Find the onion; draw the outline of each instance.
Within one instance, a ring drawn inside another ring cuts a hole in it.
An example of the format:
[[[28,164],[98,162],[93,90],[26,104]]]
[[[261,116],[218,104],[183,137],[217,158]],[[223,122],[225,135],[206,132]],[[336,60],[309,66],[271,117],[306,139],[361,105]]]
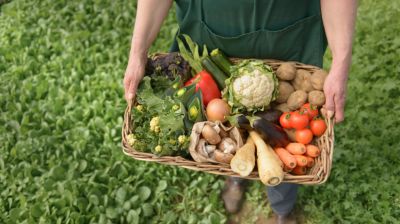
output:
[[[230,111],[231,109],[229,105],[224,100],[220,99],[216,98],[218,99],[214,99],[209,102],[206,108],[206,112],[208,120],[211,121],[219,121],[223,122],[227,119],[225,118],[230,115]]]

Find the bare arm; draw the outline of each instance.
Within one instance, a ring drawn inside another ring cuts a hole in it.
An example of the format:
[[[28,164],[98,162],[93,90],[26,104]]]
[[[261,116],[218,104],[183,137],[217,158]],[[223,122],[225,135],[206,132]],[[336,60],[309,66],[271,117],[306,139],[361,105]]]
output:
[[[332,65],[324,86],[324,90],[326,98],[326,102],[325,106],[328,111],[328,116],[331,116],[334,112],[336,122],[340,122],[344,120],[344,112],[346,89],[349,69],[351,64],[352,48],[353,37],[355,26],[355,22],[357,7],[357,0],[321,0],[321,9],[324,26],[328,41],[329,46],[332,52]]]
[[[139,83],[143,77],[146,63],[148,50],[155,39],[160,30],[161,26],[174,0],[138,0],[136,19],[133,34],[128,64],[125,73],[124,81],[125,97],[128,102],[132,100],[134,97]]]

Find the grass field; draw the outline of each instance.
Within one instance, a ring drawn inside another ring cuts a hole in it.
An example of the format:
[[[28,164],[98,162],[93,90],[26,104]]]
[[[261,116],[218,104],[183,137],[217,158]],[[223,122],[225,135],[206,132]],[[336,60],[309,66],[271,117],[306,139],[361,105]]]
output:
[[[223,178],[179,168],[136,161],[123,155],[120,145],[120,132],[123,112],[126,105],[123,99],[122,80],[126,64],[135,13],[135,1],[77,0],[44,0],[40,1],[15,0],[0,2],[0,223],[224,223],[228,219],[219,196],[223,183]],[[357,24],[353,63],[349,83],[345,122],[337,126],[333,169],[329,180],[325,185],[301,187],[297,209],[304,211],[304,223],[398,223],[400,219],[400,62],[400,25],[400,1],[383,1],[361,0]],[[254,223],[261,214],[265,216],[270,212],[263,187],[259,182],[253,182],[246,196],[252,209],[246,216],[248,223]],[[177,29],[174,14],[170,13],[151,51],[167,51]],[[329,69],[329,55],[327,53],[325,66]]]

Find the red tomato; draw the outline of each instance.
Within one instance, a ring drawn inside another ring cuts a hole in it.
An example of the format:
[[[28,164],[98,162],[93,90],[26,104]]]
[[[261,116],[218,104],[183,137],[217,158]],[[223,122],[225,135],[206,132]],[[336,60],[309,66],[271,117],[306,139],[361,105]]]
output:
[[[317,106],[312,105],[309,103],[307,103],[303,105],[300,110],[301,112],[308,115],[309,119],[310,120],[311,120],[319,114]]]
[[[312,132],[315,136],[322,136],[325,132],[327,128],[325,121],[321,119],[315,119],[317,120],[312,120],[310,123],[310,128]]]
[[[284,112],[280,117],[280,124],[283,128],[290,129],[293,127],[290,124],[290,116],[291,116],[289,112]]]
[[[301,130],[296,130],[295,137],[296,141],[303,144],[308,144],[312,141],[313,137],[313,134],[311,130],[309,129],[303,129]]]
[[[299,111],[294,111],[296,112],[291,113],[289,121],[290,122],[290,126],[298,130],[303,129],[307,127],[309,123],[309,119],[308,115],[300,113]]]

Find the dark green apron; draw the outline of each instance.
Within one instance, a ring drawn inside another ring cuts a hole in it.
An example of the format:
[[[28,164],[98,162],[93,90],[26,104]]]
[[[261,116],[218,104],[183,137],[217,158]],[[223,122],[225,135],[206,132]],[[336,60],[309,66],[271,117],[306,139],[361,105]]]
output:
[[[320,0],[176,0],[177,10],[177,17],[180,29],[178,33],[183,34],[188,34],[194,41],[200,45],[205,44],[208,49],[212,49],[219,48],[230,57],[249,58],[264,58],[297,61],[322,67],[322,60],[327,44],[322,22],[320,10]],[[171,49],[177,51],[176,41]]]

